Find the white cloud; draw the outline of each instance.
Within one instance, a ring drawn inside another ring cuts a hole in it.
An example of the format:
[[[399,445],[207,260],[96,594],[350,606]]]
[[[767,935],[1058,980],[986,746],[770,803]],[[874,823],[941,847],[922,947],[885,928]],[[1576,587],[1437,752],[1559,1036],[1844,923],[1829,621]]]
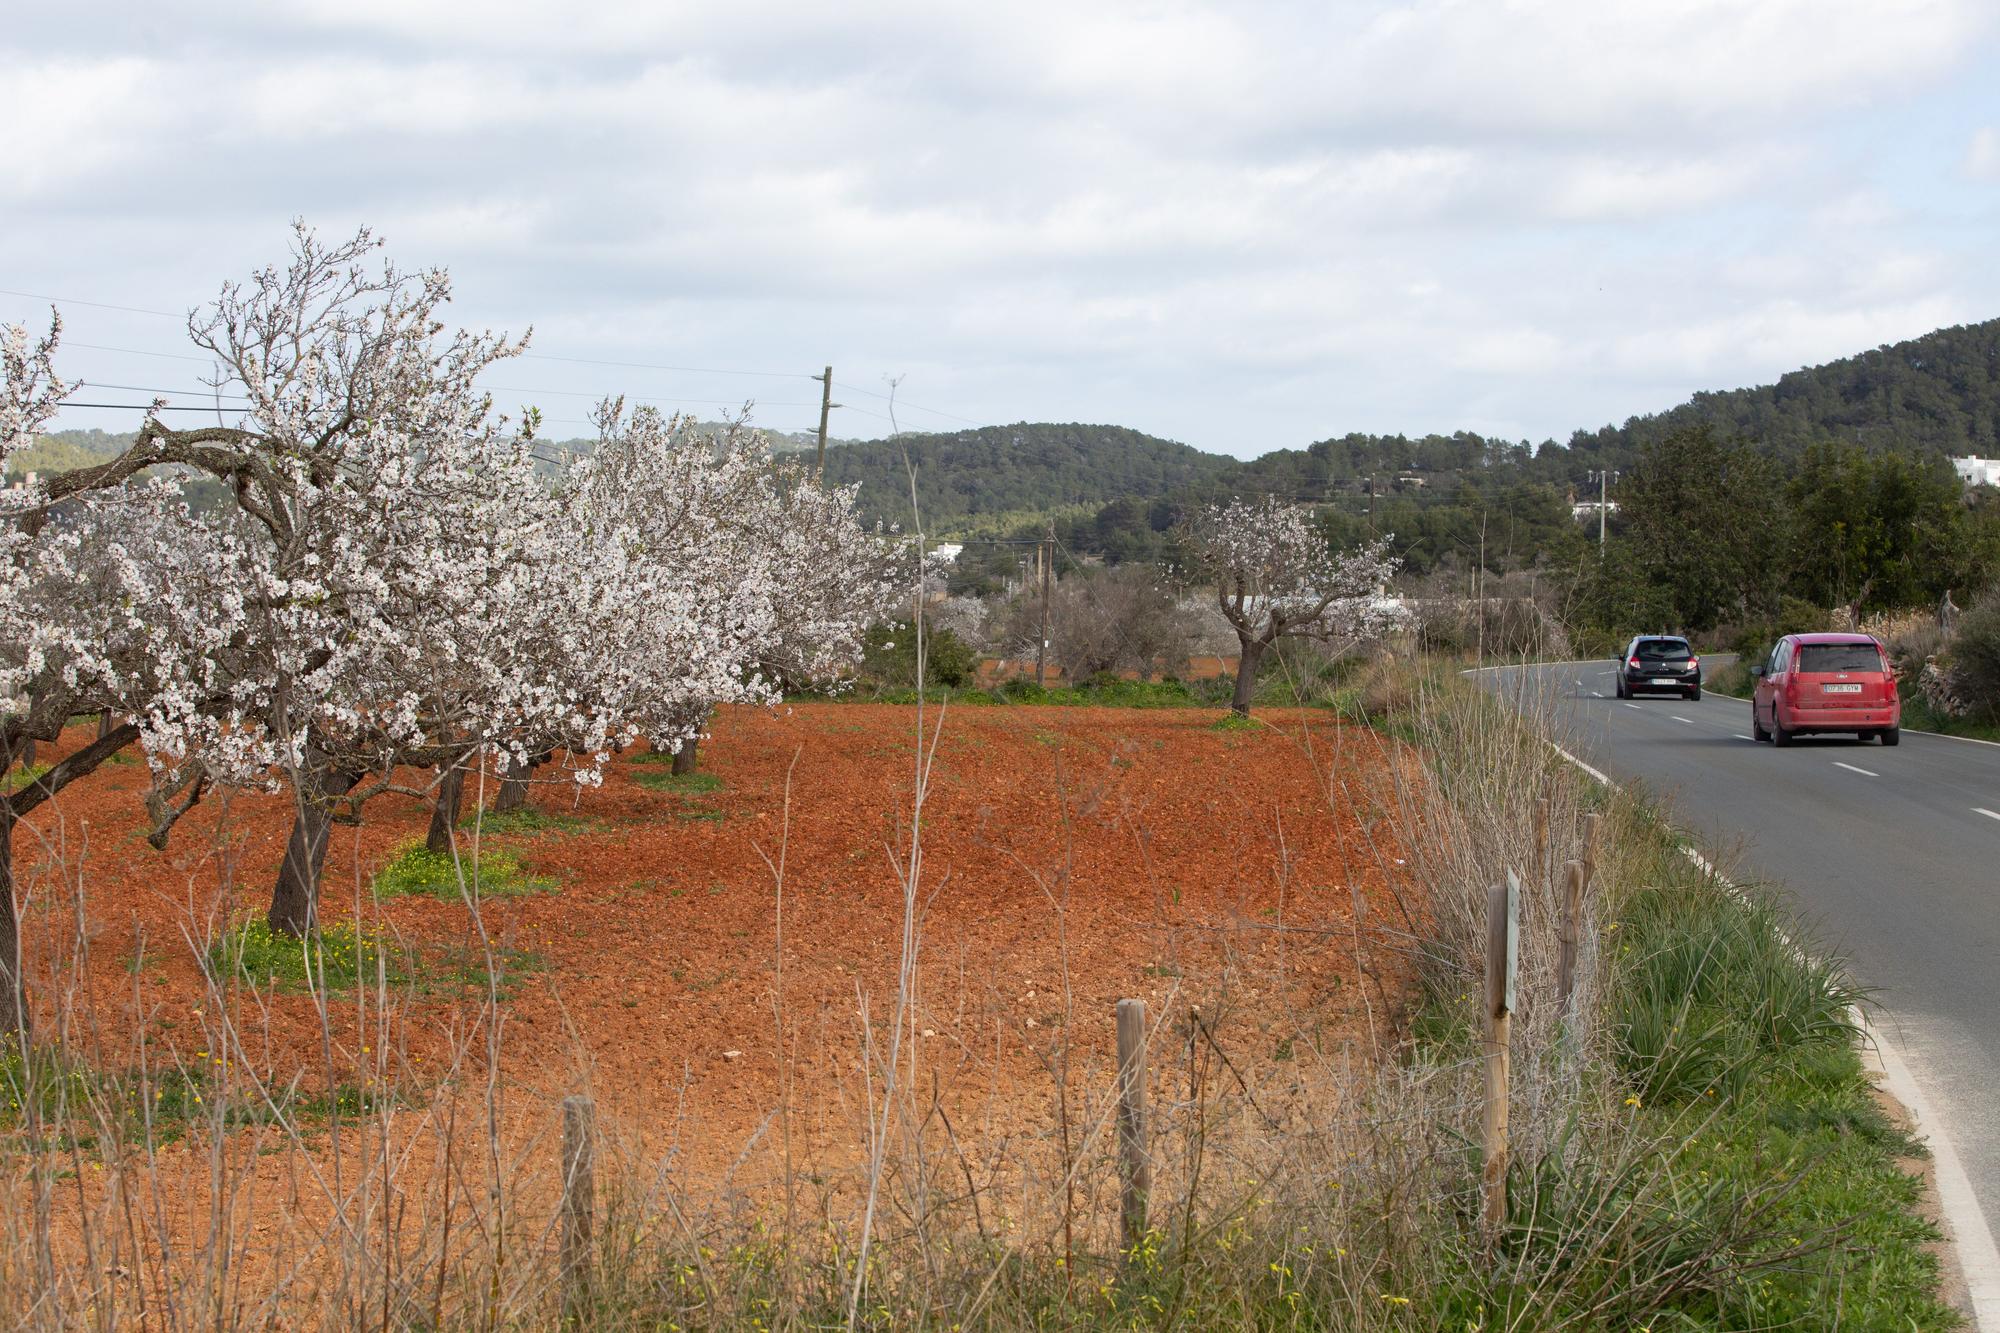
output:
[[[1425,430],[1496,421],[1547,434],[1913,332],[1912,320],[2000,313],[2000,283],[1956,218],[1965,207],[1911,189],[1912,134],[1883,146],[1863,129],[1886,106],[1939,129],[1938,180],[2000,179],[2000,129],[1981,130],[1960,162],[1948,91],[1992,64],[1987,9],[1973,0],[1665,0],[1641,6],[1549,0],[1206,4],[1177,0],[999,6],[624,3],[571,7],[517,0],[315,0],[304,8],[183,0],[81,33],[39,10],[9,30],[9,134],[0,140],[0,242],[12,287],[174,309],[274,253],[286,218],[304,214],[330,230],[371,221],[405,264],[450,264],[468,321],[537,331],[544,352],[613,361],[815,370],[830,356],[854,380],[911,369],[911,398],[969,416],[1118,418],[1212,446],[1231,445],[1246,409],[1264,445],[1359,428]],[[507,382],[731,399],[757,382],[546,364]],[[796,386],[761,395],[782,418]]]
[[[1986,127],[1977,131],[1972,138],[1965,158],[1965,169],[1973,179],[1985,182],[2000,183],[2000,128]]]

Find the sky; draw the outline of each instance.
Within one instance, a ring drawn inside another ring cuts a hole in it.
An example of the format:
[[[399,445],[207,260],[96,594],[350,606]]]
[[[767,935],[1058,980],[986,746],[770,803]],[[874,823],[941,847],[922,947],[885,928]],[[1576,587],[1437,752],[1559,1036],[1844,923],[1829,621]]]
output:
[[[1952,324],[2000,317],[2000,6],[1981,0],[1426,0],[1409,3],[589,3],[429,0],[96,4],[17,10],[0,32],[0,321],[45,323],[54,296],[67,325],[62,370],[92,385],[79,402],[197,401],[185,315],[227,280],[283,258],[294,217],[333,239],[369,225],[399,265],[450,269],[458,324],[532,334],[531,355],[487,373],[502,407],[537,404],[555,438],[584,434],[590,402],[613,391],[712,417],[750,401],[756,423],[790,431],[817,424],[820,367],[834,365],[836,438],[1020,421],[1111,422],[1243,457],[1350,432],[1471,431],[1539,442]],[[76,407],[59,424],[130,430],[137,411]]]

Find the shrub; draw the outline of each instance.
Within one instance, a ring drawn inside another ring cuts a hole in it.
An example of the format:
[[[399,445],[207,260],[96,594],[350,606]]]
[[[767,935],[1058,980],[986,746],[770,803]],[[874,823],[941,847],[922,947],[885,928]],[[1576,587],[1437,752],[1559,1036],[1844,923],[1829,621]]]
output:
[[[860,677],[861,685],[878,690],[914,689],[917,683],[917,636],[913,623],[906,621],[880,623],[870,629],[865,637]],[[974,679],[977,658],[972,648],[949,628],[927,625],[925,631],[924,677],[926,686],[964,687]]]
[[[1992,589],[1963,614],[1950,643],[1950,686],[1970,716],[1984,721],[2000,721],[2000,588]]]

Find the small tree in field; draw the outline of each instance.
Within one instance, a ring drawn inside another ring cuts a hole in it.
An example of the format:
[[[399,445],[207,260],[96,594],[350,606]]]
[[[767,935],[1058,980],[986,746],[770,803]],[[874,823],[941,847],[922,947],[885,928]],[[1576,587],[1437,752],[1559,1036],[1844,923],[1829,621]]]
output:
[[[1383,604],[1379,592],[1398,564],[1387,552],[1387,538],[1349,551],[1334,551],[1314,523],[1311,505],[1238,500],[1207,507],[1184,519],[1178,535],[1198,576],[1214,583],[1219,607],[1239,638],[1240,656],[1232,707],[1238,715],[1249,715],[1259,665],[1270,646],[1287,636],[1359,640],[1379,636],[1397,620],[1395,610]]]

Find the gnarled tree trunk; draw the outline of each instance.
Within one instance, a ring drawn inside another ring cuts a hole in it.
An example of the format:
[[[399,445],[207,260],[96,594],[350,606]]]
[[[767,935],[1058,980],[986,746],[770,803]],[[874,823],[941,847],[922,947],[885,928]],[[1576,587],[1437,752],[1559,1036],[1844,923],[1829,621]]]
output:
[[[442,774],[427,836],[427,849],[434,854],[447,855],[452,851],[453,834],[459,818],[466,773],[464,762],[457,762],[448,766]]]
[[[683,742],[680,749],[674,754],[670,772],[679,776],[691,775],[697,771],[699,737],[691,737]]]
[[[511,756],[504,760],[504,772],[493,808],[495,814],[513,813],[531,808],[530,801],[530,782],[534,769],[552,757],[552,752],[544,752],[530,757],[525,763],[517,763]]]
[[[1238,716],[1249,717],[1255,692],[1258,667],[1267,645],[1258,639],[1239,634],[1240,655],[1231,708]]]
[[[331,828],[333,801],[357,785],[359,775],[335,771],[315,762],[309,753],[308,762],[295,783],[296,816],[294,826],[276,880],[267,921],[274,932],[297,936],[312,930],[316,920],[317,885],[326,857]]]

